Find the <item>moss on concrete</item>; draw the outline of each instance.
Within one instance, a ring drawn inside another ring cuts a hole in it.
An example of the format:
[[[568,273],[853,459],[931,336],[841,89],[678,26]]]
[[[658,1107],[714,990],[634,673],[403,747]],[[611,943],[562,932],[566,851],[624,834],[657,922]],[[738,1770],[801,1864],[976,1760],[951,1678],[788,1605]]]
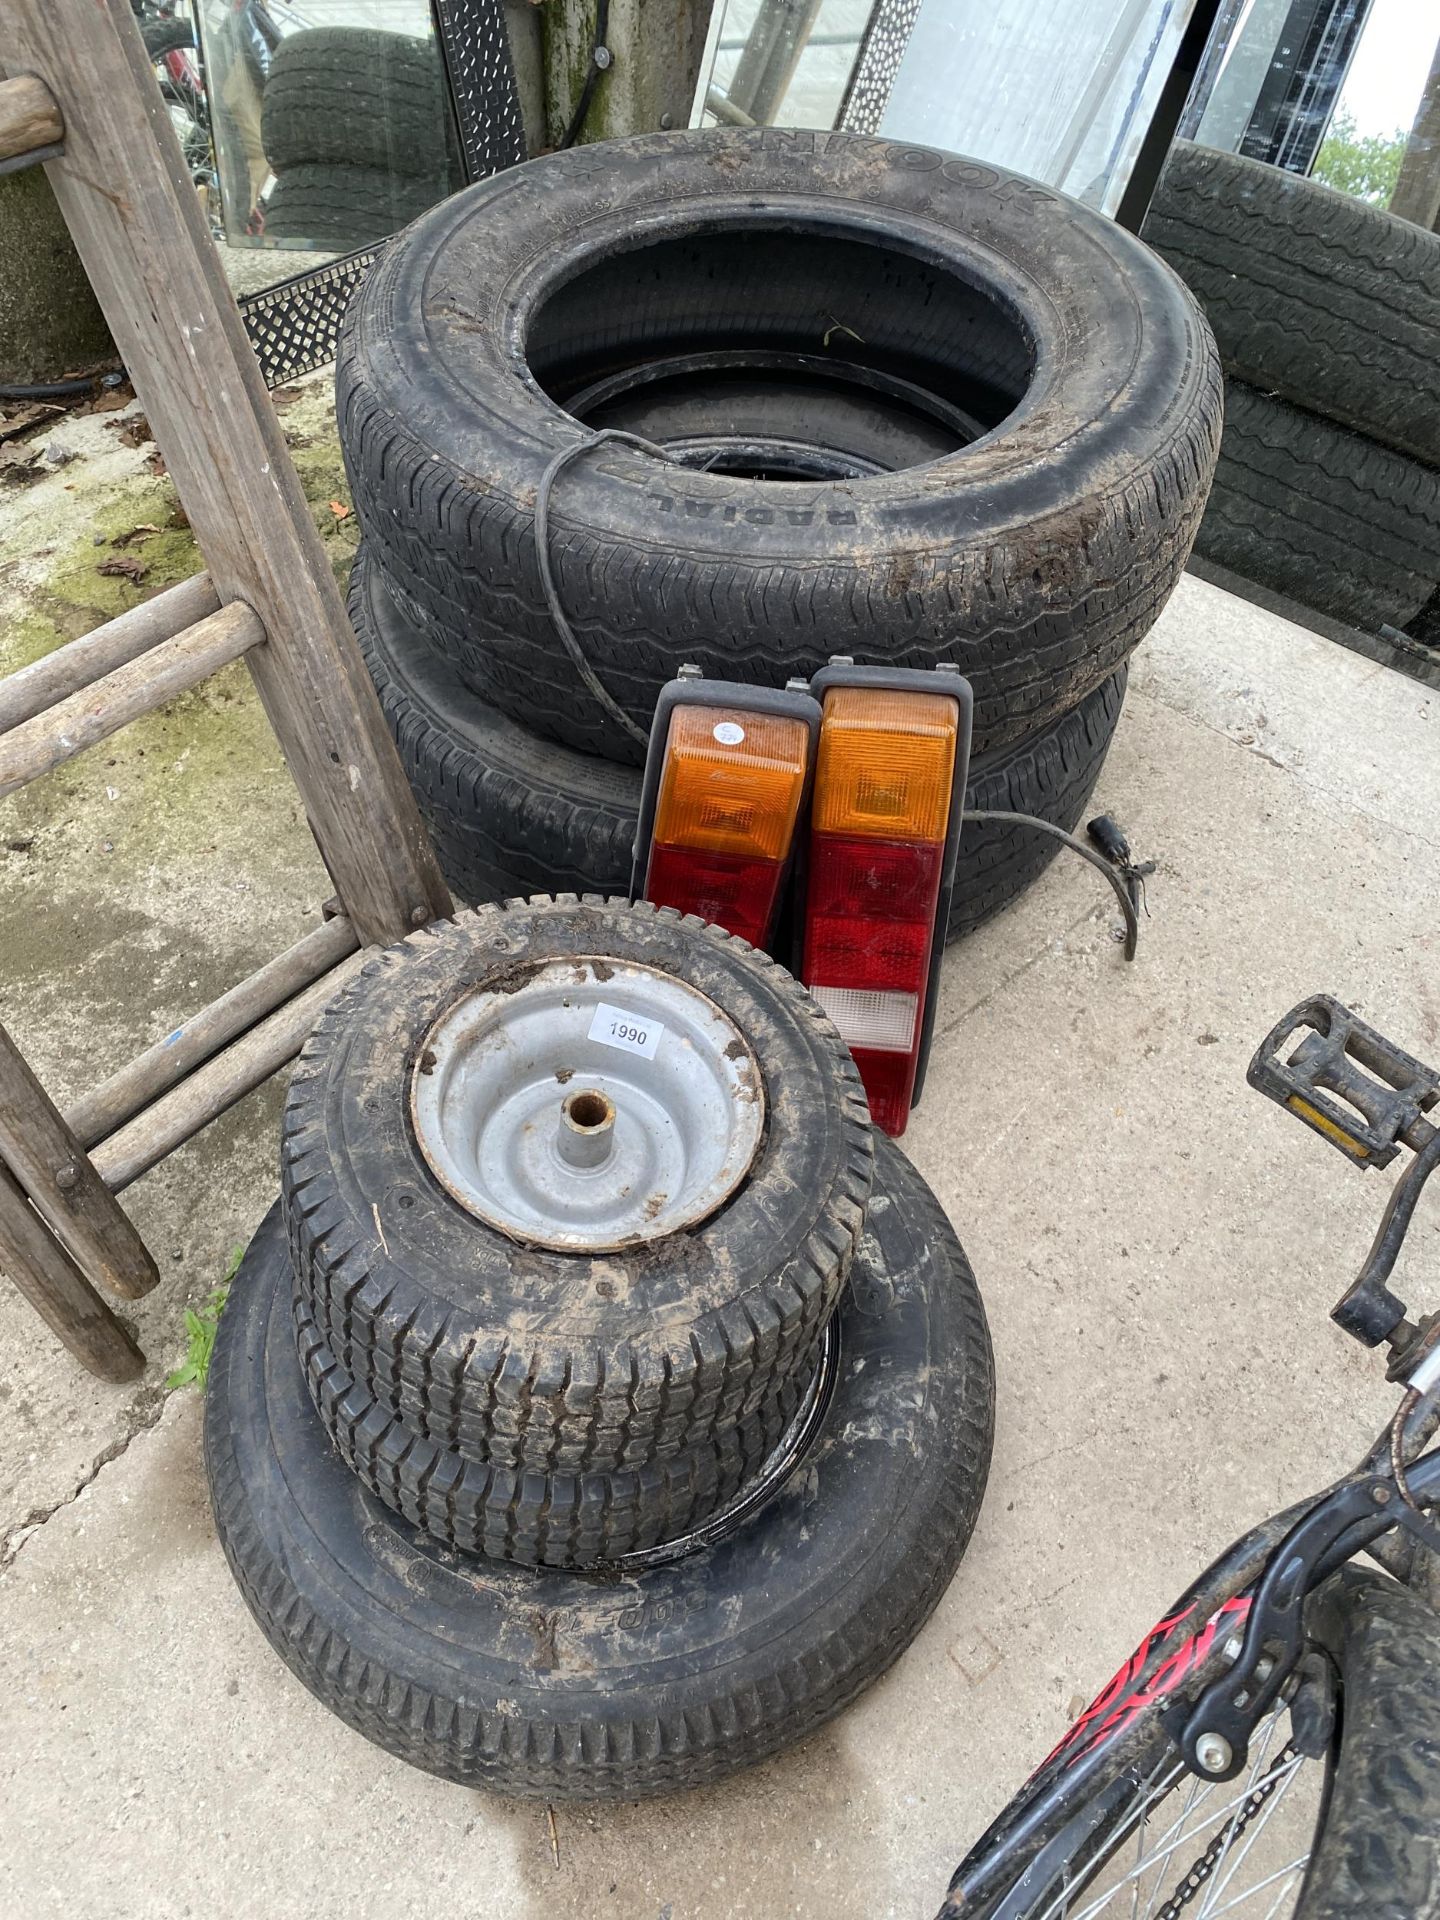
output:
[[[43,1071],[82,1084],[97,1065],[109,1066],[312,927],[330,887],[280,752],[243,663],[237,663],[0,804],[0,1017],[15,1028]],[[113,416],[64,422],[55,433],[79,452],[28,490],[0,571],[0,673],[14,671],[197,570],[203,562],[169,479],[152,473],[150,446],[128,447]],[[321,378],[282,414],[304,490],[339,581],[347,575],[358,536],[335,434],[329,382]],[[102,563],[132,557],[146,568],[140,583],[97,571]]]

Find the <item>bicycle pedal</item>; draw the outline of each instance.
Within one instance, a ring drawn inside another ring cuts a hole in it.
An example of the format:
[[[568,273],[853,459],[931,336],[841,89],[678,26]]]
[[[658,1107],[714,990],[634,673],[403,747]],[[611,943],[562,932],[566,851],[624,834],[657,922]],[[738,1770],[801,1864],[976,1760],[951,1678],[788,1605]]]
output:
[[[1396,1046],[1329,995],[1315,995],[1296,1007],[1272,1030],[1254,1056],[1247,1073],[1248,1083],[1284,1107],[1359,1165],[1385,1167],[1394,1159],[1402,1144],[1418,1151],[1434,1134],[1424,1115],[1440,1101],[1440,1074]],[[1286,1056],[1287,1045],[1297,1033],[1304,1035]]]

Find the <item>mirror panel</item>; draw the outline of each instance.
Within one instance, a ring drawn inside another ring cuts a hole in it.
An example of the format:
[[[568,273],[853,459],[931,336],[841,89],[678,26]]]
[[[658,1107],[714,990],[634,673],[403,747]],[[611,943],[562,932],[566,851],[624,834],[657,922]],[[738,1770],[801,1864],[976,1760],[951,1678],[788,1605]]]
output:
[[[216,223],[232,251],[281,251],[302,257],[269,274],[270,281],[322,259],[372,246],[463,185],[465,174],[448,98],[446,71],[428,0],[306,0],[298,7],[275,0],[199,0],[196,21],[213,156]]]

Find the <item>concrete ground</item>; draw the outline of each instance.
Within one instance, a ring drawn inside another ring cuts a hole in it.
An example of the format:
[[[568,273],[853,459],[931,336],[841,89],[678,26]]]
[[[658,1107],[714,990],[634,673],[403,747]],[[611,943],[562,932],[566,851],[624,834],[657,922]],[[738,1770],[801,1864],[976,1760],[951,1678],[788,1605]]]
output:
[[[1440,1051],[1440,696],[1189,578],[1138,655],[1121,727],[1097,797],[1157,865],[1137,965],[1123,965],[1110,897],[1078,863],[1064,862],[1003,918],[948,956],[930,1087],[905,1143],[965,1238],[990,1309],[1000,1384],[995,1466],[974,1543],[933,1620],[890,1676],[806,1746],[712,1791],[646,1805],[556,1814],[557,1866],[544,1813],[443,1785],[390,1760],[329,1716],[280,1666],[249,1619],[214,1539],[201,1468],[199,1398],[163,1384],[183,1352],[182,1306],[206,1295],[275,1196],[275,1088],[238,1110],[132,1190],[133,1209],[165,1272],[133,1316],[152,1362],[139,1389],[106,1389],[81,1374],[10,1291],[0,1292],[0,1756],[0,1915],[166,1919],[170,1916],[589,1915],[598,1920],[874,1920],[932,1914],[957,1856],[1198,1565],[1242,1526],[1319,1483],[1354,1456],[1392,1407],[1379,1365],[1331,1328],[1325,1314],[1367,1246],[1388,1177],[1364,1177],[1244,1087],[1247,1058],[1272,1021],[1308,991],[1332,990],[1424,1058]],[[313,922],[327,885],[243,677],[235,672],[0,808],[0,1013],[61,1093],[84,1083]],[[11,537],[0,571],[13,665],[106,610],[90,549],[143,520],[144,461],[95,422],[80,423],[85,481],[66,497],[65,472],[0,500]],[[317,509],[343,565],[349,534],[319,391],[286,415]],[[1399,1284],[1422,1298],[1439,1215],[1421,1217]]]

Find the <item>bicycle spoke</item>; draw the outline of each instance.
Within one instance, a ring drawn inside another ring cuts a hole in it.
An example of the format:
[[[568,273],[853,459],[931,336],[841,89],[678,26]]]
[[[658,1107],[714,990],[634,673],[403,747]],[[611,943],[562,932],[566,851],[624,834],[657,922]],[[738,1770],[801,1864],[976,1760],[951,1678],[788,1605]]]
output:
[[[1145,1823],[1142,1819],[1137,1825],[1137,1848],[1136,1883],[1132,1894],[1131,1920],[1152,1920],[1154,1902],[1159,1890],[1158,1874],[1147,1900],[1144,1915],[1139,1914],[1138,1904],[1143,1888],[1144,1875],[1155,1862],[1147,1856]],[[1189,1818],[1198,1799],[1207,1788],[1198,1776],[1192,1776],[1186,1799],[1178,1818],[1181,1825]]]
[[[1164,1845],[1149,1856],[1146,1866],[1167,1863],[1188,1841],[1193,1845],[1193,1835],[1186,1832],[1177,1818],[1168,1830]],[[1073,1920],[1092,1920],[1133,1877],[1133,1870],[1090,1904],[1073,1916]],[[1217,1820],[1230,1813],[1232,1808],[1241,1807],[1253,1790],[1247,1783],[1243,1790],[1231,1800],[1227,1800],[1214,1816]]]
[[[1293,1882],[1288,1882],[1280,1888],[1275,1900],[1261,1920],[1276,1920],[1279,1915],[1281,1906],[1292,1889]],[[1299,1863],[1298,1870],[1303,1872],[1304,1866],[1308,1863],[1308,1859]]]
[[[1190,1788],[1179,1818],[1182,1829],[1195,1810],[1214,1790],[1213,1783],[1207,1783],[1197,1775],[1192,1775]],[[1149,1864],[1155,1868],[1155,1876],[1142,1920],[1154,1920],[1155,1907],[1163,1889],[1162,1863],[1152,1858]]]
[[[1289,1784],[1304,1763],[1304,1757],[1298,1753],[1282,1774],[1276,1776],[1277,1783],[1267,1803],[1254,1823],[1235,1859],[1215,1881],[1215,1900],[1220,1899],[1241,1867],[1260,1834],[1272,1817],[1276,1808],[1284,1798]],[[1208,1903],[1196,1920],[1225,1911]]]
[[[1225,1838],[1220,1847],[1220,1860],[1224,1860],[1236,1835],[1240,1831],[1250,1799],[1256,1789],[1259,1777],[1264,1768],[1279,1720],[1279,1714],[1271,1714],[1265,1722],[1258,1752],[1252,1747],[1253,1758],[1246,1782],[1246,1792],[1230,1821]],[[1196,1920],[1205,1920],[1212,1914],[1214,1901],[1218,1896],[1218,1889],[1213,1879],[1207,1887]]]
[[[1281,1868],[1274,1870],[1263,1879],[1240,1893],[1222,1907],[1215,1909],[1214,1920],[1219,1920],[1219,1916],[1232,1912],[1242,1903],[1279,1880],[1286,1880],[1286,1885],[1282,1887],[1276,1903],[1269,1911],[1274,1914],[1280,1898],[1284,1897],[1294,1876],[1303,1871],[1310,1857],[1308,1848],[1306,1853]]]
[[[1177,1811],[1147,1831],[1162,1802],[1180,1790],[1182,1769],[1169,1755],[1159,1761],[1107,1838],[1108,1859],[1118,1867],[1133,1835],[1136,1846],[1115,1880],[1098,1894],[1087,1895],[1082,1885],[1071,1884],[1054,1893],[1036,1920],[1092,1920],[1123,1905],[1130,1920],[1170,1920],[1199,1896],[1193,1920],[1215,1920],[1275,1888],[1264,1920],[1275,1920],[1308,1854],[1247,1887],[1237,1889],[1237,1878],[1306,1760],[1287,1745],[1271,1758],[1287,1712],[1279,1707],[1257,1731],[1244,1781],[1219,1784],[1192,1775]],[[1199,1854],[1176,1880],[1177,1857],[1199,1846]],[[1088,1869],[1079,1878],[1094,1881]]]

